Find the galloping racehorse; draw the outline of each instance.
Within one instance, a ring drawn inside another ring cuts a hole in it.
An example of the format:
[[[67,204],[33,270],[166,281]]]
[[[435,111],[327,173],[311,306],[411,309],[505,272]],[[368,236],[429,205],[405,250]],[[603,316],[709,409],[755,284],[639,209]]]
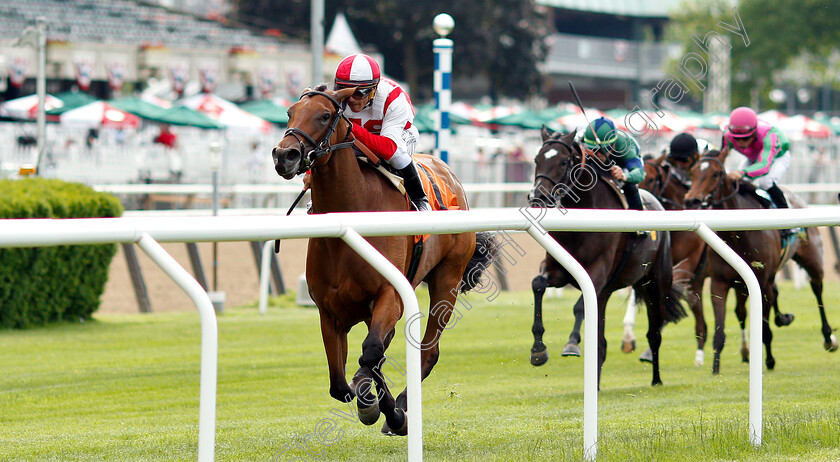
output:
[[[322,333],[329,369],[331,397],[347,403],[356,397],[360,420],[369,426],[377,421],[381,410],[386,416],[382,432],[407,435],[406,390],[394,401],[381,372],[386,351],[395,334],[395,325],[404,312],[397,290],[339,238],[312,238],[309,242],[306,264],[306,273],[310,294],[318,306]],[[410,211],[407,200],[390,181],[367,164],[356,159],[352,145],[351,123],[343,114],[343,102],[354,92],[355,87],[332,92],[323,85],[305,91],[299,101],[289,108],[288,130],[272,152],[275,169],[286,180],[311,169],[313,213],[367,211]],[[427,236],[411,284],[416,287],[422,280],[428,283],[430,297],[429,317],[422,341],[422,378],[428,377],[439,357],[439,338],[451,315],[458,291],[464,292],[474,287],[493,254],[494,239],[487,232]],[[405,274],[412,258],[413,236],[368,237],[369,242]],[[345,375],[348,350],[347,335],[351,328],[361,322],[368,324],[368,334],[362,345],[360,367],[349,385]],[[467,199],[462,187],[450,169],[442,162],[429,156],[416,156],[438,176],[455,195],[460,209],[468,209]],[[375,384],[377,397],[373,395],[371,383]]]
[[[652,385],[661,384],[659,365],[660,329],[668,322],[676,321],[686,315],[680,303],[681,288],[673,283],[669,232],[663,232],[640,236],[635,233],[610,232],[600,233],[566,232],[550,232],[551,236],[567,250],[586,269],[594,284],[598,301],[598,342],[599,374],[606,356],[607,343],[604,334],[606,304],[614,291],[631,285],[646,302],[649,325],[647,335],[652,352],[653,374]],[[574,141],[575,132],[563,135],[542,127],[543,144],[536,158],[535,186],[531,196],[531,205],[538,207],[567,206],[571,208],[623,209],[622,197],[612,184],[605,159],[591,159],[586,163],[581,147]],[[561,287],[567,284],[576,284],[574,278],[555,260],[547,253],[539,274],[532,283],[535,300],[533,332],[535,341],[531,353],[531,363],[536,366],[544,364],[549,358],[543,341],[542,300],[546,287]],[[574,305],[575,326],[563,353],[579,356],[580,326],[583,319],[583,298]],[[662,211],[661,206],[650,194],[643,194],[646,204]]]
[[[766,367],[772,370],[776,364],[771,349],[772,335],[769,322],[770,309],[777,304],[777,291],[774,285],[775,274],[788,258],[783,261],[782,244],[779,230],[718,231],[718,235],[752,267],[761,286],[763,311],[763,341],[766,351]],[[685,196],[686,208],[745,209],[764,208],[763,202],[756,194],[755,187],[748,183],[734,181],[728,178],[724,165],[726,155],[721,155],[720,151],[710,151],[699,160],[691,170],[692,184]],[[713,374],[718,374],[720,370],[720,355],[725,343],[724,323],[727,295],[730,288],[734,288],[736,297],[736,313],[740,319],[745,319],[746,309],[747,289],[739,274],[716,253],[710,251],[711,273],[711,296],[715,318]],[[821,239],[817,228],[806,228],[806,239],[795,239],[784,254],[799,264],[808,273],[812,290],[816,298],[821,317],[825,350],[832,351],[838,350],[838,341],[827,320],[822,298],[823,264],[823,251]],[[788,198],[796,208],[801,208],[806,205],[797,196],[787,193]],[[747,361],[749,352],[742,338],[742,355]]]

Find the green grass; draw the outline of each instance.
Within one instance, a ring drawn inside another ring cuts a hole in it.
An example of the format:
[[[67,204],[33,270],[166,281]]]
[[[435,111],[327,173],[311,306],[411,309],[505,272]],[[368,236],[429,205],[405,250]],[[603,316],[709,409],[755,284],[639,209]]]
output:
[[[197,312],[142,315],[101,315],[91,322],[21,331],[0,330],[0,461],[73,461],[196,460],[197,449],[200,334]],[[756,450],[748,441],[748,368],[738,354],[739,329],[730,309],[726,331],[729,342],[723,353],[721,376],[711,376],[711,344],[706,347],[707,367],[694,367],[693,318],[665,329],[662,356],[663,387],[651,388],[650,366],[619,352],[624,297],[615,296],[607,315],[608,354],[599,397],[599,461],[734,461],[840,460],[840,354],[823,351],[818,318],[811,291],[782,284],[781,306],[798,317],[792,326],[774,330],[775,371],[765,373],[763,445]],[[548,299],[545,315],[550,362],[537,369],[528,363],[532,314],[530,293],[505,293],[490,304],[481,293],[468,295],[472,308],[443,336],[440,363],[423,385],[424,455],[428,461],[582,461],[583,381],[582,359],[559,357],[572,324],[571,305],[577,293],[569,289],[561,299]],[[316,310],[288,307],[291,297],[277,299],[265,317],[253,307],[229,308],[219,319],[219,356],[216,457],[220,461],[319,460],[406,460],[406,438],[381,436],[378,425],[370,427],[339,417],[347,407],[329,397],[327,373]],[[349,369],[353,370],[365,332],[361,325],[351,332]],[[840,296],[835,288],[826,295],[830,321],[840,325]],[[396,339],[388,356],[404,364],[404,341]],[[394,367],[385,371],[401,391],[405,379]],[[645,316],[640,314],[636,334],[644,347]]]

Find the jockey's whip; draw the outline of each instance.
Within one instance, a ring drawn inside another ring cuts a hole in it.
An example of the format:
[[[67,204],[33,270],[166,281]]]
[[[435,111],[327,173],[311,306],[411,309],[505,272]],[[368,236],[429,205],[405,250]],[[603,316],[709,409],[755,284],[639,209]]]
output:
[[[304,195],[308,188],[304,187],[302,190],[293,202],[286,214],[288,217]],[[274,243],[274,248],[275,254],[279,254],[280,246],[280,239],[276,239]]]
[[[569,85],[576,101],[588,125],[592,131],[596,141],[600,146],[600,141],[596,132],[590,121],[587,116],[584,108],[577,92],[572,82],[569,80]]]

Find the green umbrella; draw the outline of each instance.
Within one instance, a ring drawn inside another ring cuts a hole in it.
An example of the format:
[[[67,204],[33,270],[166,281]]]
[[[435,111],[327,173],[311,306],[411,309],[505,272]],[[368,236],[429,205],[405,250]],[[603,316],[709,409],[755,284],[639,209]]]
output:
[[[425,104],[421,106],[415,107],[415,116],[414,123],[415,125],[421,133],[433,133],[436,131],[434,119],[435,108],[434,104]],[[449,112],[450,124],[471,124],[470,120],[458,115]]]
[[[162,123],[166,123],[171,125],[188,126],[217,129],[223,127],[206,115],[200,112],[185,106],[177,106],[170,108],[164,108],[136,97],[128,97],[116,99],[109,101],[114,107],[136,115],[142,118]]]
[[[276,124],[285,125],[288,123],[289,119],[287,112],[289,108],[278,104],[271,100],[258,100],[249,102],[240,105],[240,108],[252,114]]]
[[[52,115],[59,115],[67,111],[98,101],[98,99],[84,92],[72,91],[53,95],[64,103],[62,107],[53,109],[47,111],[47,114]]]

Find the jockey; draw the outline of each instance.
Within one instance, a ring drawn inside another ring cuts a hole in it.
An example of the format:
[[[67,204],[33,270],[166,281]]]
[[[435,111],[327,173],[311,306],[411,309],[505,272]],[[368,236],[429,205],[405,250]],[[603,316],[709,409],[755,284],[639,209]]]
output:
[[[791,163],[791,155],[788,155],[789,145],[788,140],[782,132],[768,123],[758,119],[755,111],[747,107],[738,107],[731,112],[729,123],[724,133],[723,140],[723,150],[727,152],[733,147],[747,158],[741,170],[733,171],[728,174],[731,179],[737,181],[745,177],[757,187],[767,191],[777,208],[787,208],[787,204],[783,193],[777,185],[777,181],[781,178]]]
[[[431,209],[412,158],[419,138],[419,130],[413,125],[414,111],[409,95],[398,83],[386,78],[381,78],[380,67],[371,57],[364,54],[353,54],[343,59],[339,64],[335,74],[334,89],[338,90],[356,86],[356,92],[345,101],[346,106],[345,114],[352,123],[352,134],[375,154],[389,163],[400,175],[404,180],[405,190],[417,211],[427,211]]]
[[[586,128],[583,138],[583,148],[590,154],[600,151],[608,156],[611,165],[610,171],[614,179],[624,182],[623,190],[630,209],[643,210],[642,203],[637,186],[645,177],[644,165],[641,158],[639,145],[631,135],[623,131],[616,129],[614,123],[609,119],[602,117],[592,121]]]
[[[697,139],[692,135],[688,133],[680,133],[673,138],[671,142],[667,158],[671,164],[682,169],[686,172],[690,170],[699,155],[716,148],[706,140]]]

